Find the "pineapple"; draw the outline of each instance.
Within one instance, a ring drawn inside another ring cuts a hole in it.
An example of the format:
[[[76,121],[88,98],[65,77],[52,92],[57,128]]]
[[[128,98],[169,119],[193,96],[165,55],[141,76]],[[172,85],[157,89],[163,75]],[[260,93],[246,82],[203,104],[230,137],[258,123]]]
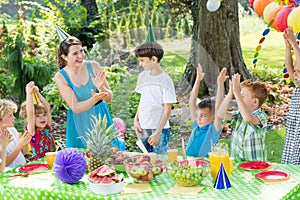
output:
[[[99,114],[99,119],[98,119],[94,116],[91,124],[91,128],[87,133],[87,139],[86,141],[88,150],[90,153],[90,158],[88,161],[88,170],[91,172],[98,168],[99,167],[105,164],[105,160],[110,156],[111,152],[110,147],[111,149],[111,143],[114,138],[115,138],[115,134],[113,130],[113,125],[107,127],[107,119],[105,114],[103,118]]]

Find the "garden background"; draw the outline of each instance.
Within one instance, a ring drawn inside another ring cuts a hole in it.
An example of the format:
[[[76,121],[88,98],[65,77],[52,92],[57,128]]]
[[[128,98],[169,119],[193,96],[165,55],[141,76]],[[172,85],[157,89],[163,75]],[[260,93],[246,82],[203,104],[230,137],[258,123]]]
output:
[[[2,25],[0,29],[0,98],[13,99],[19,106],[25,100],[25,86],[32,79],[52,106],[53,122],[53,132],[57,143],[63,145],[65,141],[65,122],[67,105],[61,99],[52,77],[58,69],[56,65],[56,49],[59,43],[59,39],[56,34],[55,25],[59,26],[67,32],[81,39],[85,47],[86,59],[98,61],[106,72],[107,78],[114,94],[114,99],[109,105],[112,116],[123,119],[128,127],[125,137],[128,150],[133,151],[137,149],[135,143],[136,137],[133,130],[133,120],[140,96],[133,92],[137,77],[141,70],[134,55],[134,47],[145,40],[147,29],[146,24],[151,24],[158,43],[164,47],[165,54],[161,64],[163,68],[171,77],[177,88],[187,65],[191,48],[193,22],[190,12],[181,13],[171,12],[175,9],[168,6],[167,1],[161,0],[146,1],[142,0],[96,0],[97,9],[94,13],[93,19],[89,18],[90,14],[82,4],[85,1],[41,0],[37,1],[4,1],[0,4]],[[240,39],[244,61],[250,74],[256,79],[268,82],[270,86],[270,95],[263,107],[269,117],[269,122],[266,140],[269,161],[280,162],[285,133],[285,121],[293,88],[292,83],[288,84],[283,76],[284,52],[284,43],[281,33],[273,29],[266,37],[259,55],[257,65],[253,67],[253,57],[255,53],[255,49],[267,25],[252,9],[247,1],[241,0],[239,6],[239,17]],[[174,104],[170,119],[171,125],[171,147],[180,148],[182,136],[187,143],[191,130],[191,123],[188,117],[188,95],[178,95],[178,103]],[[220,139],[229,144],[231,131],[226,123]],[[16,127],[21,133],[24,129],[24,120],[20,119],[17,113],[15,123]],[[205,98],[204,94],[198,98]]]

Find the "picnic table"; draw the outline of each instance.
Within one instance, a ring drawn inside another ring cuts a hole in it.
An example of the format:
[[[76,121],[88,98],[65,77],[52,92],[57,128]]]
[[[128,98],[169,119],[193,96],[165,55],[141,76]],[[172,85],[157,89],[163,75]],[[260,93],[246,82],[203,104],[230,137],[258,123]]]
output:
[[[195,196],[179,195],[171,194],[167,194],[166,191],[173,187],[175,183],[167,173],[163,173],[150,182],[152,192],[135,194],[130,194],[124,195],[120,194],[108,195],[101,195],[93,193],[89,188],[88,183],[88,173],[76,184],[66,184],[59,180],[51,169],[41,173],[31,174],[27,177],[19,177],[9,178],[9,176],[18,173],[17,168],[13,170],[1,174],[0,179],[0,200],[13,199],[37,199],[41,200],[46,199],[54,200],[61,199],[67,200],[80,199],[84,200],[105,199],[192,199],[244,199],[256,199],[254,200],[263,199],[300,199],[300,166],[294,165],[273,164],[273,170],[280,170],[289,173],[291,177],[289,181],[269,184],[265,183],[258,179],[254,178],[254,174],[259,171],[248,171],[238,168],[236,162],[234,169],[230,177],[231,188],[224,190],[220,190],[214,189],[211,176],[209,175],[199,184],[205,187]],[[36,163],[46,163],[44,159],[33,162]],[[132,180],[128,178],[125,182],[131,182]]]

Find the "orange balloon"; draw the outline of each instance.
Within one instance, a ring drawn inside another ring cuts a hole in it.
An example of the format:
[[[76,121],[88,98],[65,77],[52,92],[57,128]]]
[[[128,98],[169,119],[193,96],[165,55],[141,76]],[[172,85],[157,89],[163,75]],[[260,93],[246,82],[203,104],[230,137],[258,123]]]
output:
[[[255,11],[258,15],[263,16],[263,12],[265,8],[268,4],[272,2],[272,0],[255,0],[253,6],[253,7]]]
[[[281,9],[283,9],[283,6],[281,5],[277,5],[273,7],[270,11],[268,16],[268,20],[270,23],[273,19],[274,20],[271,26],[273,28],[277,30],[278,32],[279,30],[279,29],[276,24],[275,20],[276,16]]]

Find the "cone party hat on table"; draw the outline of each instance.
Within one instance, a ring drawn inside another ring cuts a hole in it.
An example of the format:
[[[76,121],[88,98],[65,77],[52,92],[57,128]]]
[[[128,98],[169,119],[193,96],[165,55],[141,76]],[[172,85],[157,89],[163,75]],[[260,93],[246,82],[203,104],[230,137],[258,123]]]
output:
[[[60,42],[64,41],[64,40],[70,36],[70,35],[63,30],[58,26],[56,24],[56,27],[57,33],[60,39]]]
[[[156,39],[153,31],[152,28],[151,23],[148,27],[148,31],[146,36],[145,43],[154,42],[156,42]]]
[[[223,164],[221,163],[219,171],[215,182],[214,187],[216,189],[227,189],[231,187],[231,185],[225,170],[224,169]]]

